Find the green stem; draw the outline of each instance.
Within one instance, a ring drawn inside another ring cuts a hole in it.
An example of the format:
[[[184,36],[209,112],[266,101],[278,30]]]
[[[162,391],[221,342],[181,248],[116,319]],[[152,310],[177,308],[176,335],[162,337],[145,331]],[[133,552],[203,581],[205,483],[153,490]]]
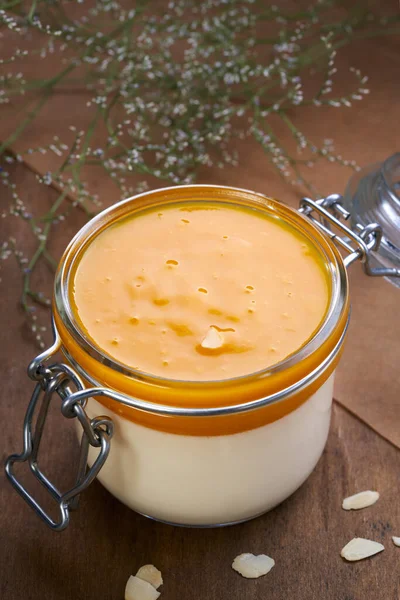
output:
[[[22,0],[13,0],[9,2],[4,4],[3,3],[2,9],[5,10],[10,9],[22,3]]]
[[[380,29],[369,31],[354,33],[352,35],[338,41],[332,43],[332,47],[329,51],[323,44],[316,45],[312,50],[307,51],[303,55],[301,65],[303,67],[308,66],[333,50],[337,50],[346,46],[356,40],[366,39],[385,35],[395,35],[400,33],[400,26],[392,28]]]
[[[22,132],[32,121],[40,111],[43,106],[47,100],[49,94],[47,94],[41,98],[32,111],[28,113],[27,118],[23,119],[13,132],[0,146],[0,155],[13,143],[14,143],[19,136]]]
[[[13,143],[14,143],[27,126],[30,124],[40,111],[41,109],[47,101],[52,91],[52,87],[56,84],[71,71],[76,67],[73,65],[72,64],[56,76],[48,81],[48,88],[38,102],[32,111],[28,113],[27,117],[20,123],[14,131],[0,146],[0,155]]]
[[[65,76],[76,68],[76,64],[74,64],[67,67],[53,78],[46,80],[44,86],[46,90],[44,95],[37,104],[34,109],[20,124],[9,137],[0,146],[0,154],[11,144],[15,142],[20,135],[29,124],[36,116],[48,99],[54,86],[65,77]],[[111,39],[133,23],[135,17],[132,17],[122,24],[118,25],[107,39]],[[88,48],[83,54],[81,58],[90,55],[93,50],[92,48]]]
[[[30,23],[32,23],[33,17],[36,11],[37,4],[37,0],[33,0],[29,13],[27,18]]]
[[[53,263],[55,263],[54,259],[51,258],[47,251],[46,246],[48,238],[53,222],[51,221],[45,225],[42,235],[43,236],[35,252],[28,265],[27,270],[24,276],[22,297],[21,300],[23,306],[27,307],[27,297],[33,298],[35,295],[30,286],[31,274],[39,259],[45,252],[48,261],[50,257]],[[49,212],[54,216],[59,207],[60,207],[66,196],[66,192],[63,192],[54,203]]]
[[[47,250],[48,249],[44,249],[43,255],[45,259],[46,259],[48,263],[52,268],[54,270],[56,270],[58,262],[51,256]]]

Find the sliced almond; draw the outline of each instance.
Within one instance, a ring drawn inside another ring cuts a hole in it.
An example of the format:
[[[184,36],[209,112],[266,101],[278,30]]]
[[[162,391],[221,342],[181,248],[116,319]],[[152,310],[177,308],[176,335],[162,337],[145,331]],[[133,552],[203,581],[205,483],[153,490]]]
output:
[[[392,536],[392,540],[393,542],[396,546],[400,547],[400,537]]]
[[[346,510],[358,510],[373,505],[379,498],[380,494],[376,491],[366,490],[368,491],[362,491],[344,499],[342,503],[342,508]]]
[[[343,548],[340,555],[348,561],[356,561],[361,560],[374,555],[384,550],[384,546],[377,542],[371,540],[360,538],[354,538]]]
[[[257,578],[266,574],[274,567],[275,561],[270,557],[264,554],[256,555],[249,553],[243,553],[235,558],[232,564],[232,568],[244,577],[247,578]]]
[[[156,600],[159,598],[160,594],[151,584],[136,576],[130,576],[127,582],[125,590],[125,600]]]
[[[156,589],[157,589],[163,584],[163,580],[161,572],[152,564],[148,564],[141,567],[137,572],[136,577],[148,582]]]
[[[222,347],[224,343],[223,335],[218,331],[215,327],[211,326],[208,331],[206,335],[203,339],[201,343],[201,347],[208,349],[216,349]]]

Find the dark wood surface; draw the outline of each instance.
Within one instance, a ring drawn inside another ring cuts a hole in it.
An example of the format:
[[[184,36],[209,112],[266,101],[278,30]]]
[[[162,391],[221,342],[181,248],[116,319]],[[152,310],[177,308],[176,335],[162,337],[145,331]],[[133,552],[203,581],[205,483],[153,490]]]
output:
[[[400,549],[393,545],[391,535],[400,535],[400,507],[399,494],[400,452],[340,406],[335,405],[331,430],[326,450],[316,469],[300,490],[280,506],[264,516],[246,524],[218,530],[181,529],[151,522],[127,509],[95,482],[85,494],[68,530],[58,534],[48,530],[16,494],[1,473],[0,498],[0,600],[122,600],[126,581],[143,563],[153,563],[162,570],[165,582],[161,597],[166,600],[245,600],[259,599],[288,600],[400,600]],[[26,329],[24,318],[16,306],[21,290],[21,277],[10,258],[1,266],[0,343],[2,374],[0,414],[3,431],[0,443],[2,457],[21,448],[23,417],[32,387],[26,375],[26,366],[37,351]],[[70,423],[60,417],[54,405],[46,432],[43,459],[49,474],[59,482],[69,482],[77,453],[75,437]],[[276,566],[267,576],[254,581],[243,579],[230,568],[233,557],[242,552],[265,553],[275,558]],[[354,536],[366,537],[384,543],[386,549],[382,554],[358,563],[348,564],[340,558],[340,549]],[[20,165],[12,174],[26,192],[25,201],[29,206],[50,205],[55,192],[50,189],[37,191],[34,174]],[[358,512],[346,512],[341,509],[341,500],[347,495],[367,488],[379,490],[381,497],[376,505]],[[8,217],[0,222],[2,238],[11,233],[27,248],[32,248],[33,242],[22,225]],[[58,253],[83,221],[79,216],[66,229],[61,227],[53,249]],[[39,275],[41,290],[51,289],[51,275],[44,270]]]

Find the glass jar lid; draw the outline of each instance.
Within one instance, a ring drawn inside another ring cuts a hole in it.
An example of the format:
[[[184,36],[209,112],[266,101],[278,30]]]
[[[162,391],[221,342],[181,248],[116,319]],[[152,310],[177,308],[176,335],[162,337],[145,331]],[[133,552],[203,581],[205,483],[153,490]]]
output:
[[[350,179],[344,197],[344,202],[347,209],[351,214],[351,222],[354,229],[358,223],[364,227],[371,223],[379,223],[382,227],[383,234],[379,249],[373,252],[373,262],[379,267],[400,269],[400,153],[396,153],[381,163],[377,163],[366,167]],[[386,277],[393,285],[400,287],[400,277]]]

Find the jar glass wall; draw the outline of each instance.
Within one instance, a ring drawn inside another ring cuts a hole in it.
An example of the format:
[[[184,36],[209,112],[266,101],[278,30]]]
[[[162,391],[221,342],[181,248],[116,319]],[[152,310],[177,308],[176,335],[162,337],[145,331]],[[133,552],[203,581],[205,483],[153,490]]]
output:
[[[113,207],[91,222],[74,238],[63,257],[57,274],[54,308],[55,324],[62,341],[62,349],[67,359],[88,385],[103,386],[125,396],[123,404],[106,395],[90,398],[86,410],[91,418],[103,413],[114,421],[114,435],[109,457],[98,478],[111,493],[137,512],[166,522],[194,526],[214,526],[243,521],[263,513],[282,501],[302,484],[315,466],[323,450],[328,435],[333,389],[334,370],[341,354],[349,317],[347,277],[340,254],[334,246],[306,217],[276,201],[248,191],[212,186],[185,186],[148,193]],[[293,354],[269,368],[246,375],[219,381],[188,381],[170,380],[135,371],[117,362],[86,338],[76,318],[71,300],[71,282],[80,257],[98,233],[125,216],[150,206],[162,206],[184,200],[225,203],[261,210],[288,223],[315,245],[329,279],[329,306],[316,332]],[[89,464],[93,462],[96,452],[92,448],[89,453]],[[168,414],[162,414],[162,407],[170,409]]]

